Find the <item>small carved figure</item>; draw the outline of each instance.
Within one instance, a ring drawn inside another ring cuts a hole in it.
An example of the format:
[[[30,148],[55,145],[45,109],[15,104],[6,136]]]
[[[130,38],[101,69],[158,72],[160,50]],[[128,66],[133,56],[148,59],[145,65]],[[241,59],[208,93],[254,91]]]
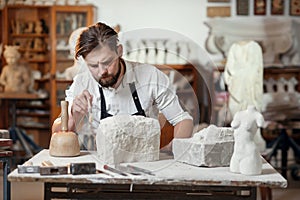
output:
[[[26,23],[26,28],[24,29],[24,33],[33,33],[34,27],[34,22],[28,21],[30,22]]]
[[[42,22],[39,20],[35,22],[35,29],[34,29],[36,34],[40,34],[44,31],[43,30]]]
[[[41,38],[35,38],[34,40],[34,44],[33,49],[36,50],[44,50],[45,49],[44,42]]]
[[[28,92],[30,84],[31,84],[30,71],[25,65],[19,63],[19,60],[21,56],[18,50],[20,46],[7,46],[6,44],[5,49],[3,55],[4,55],[7,65],[3,67],[3,69],[0,78],[0,84],[4,86],[4,92]]]
[[[235,173],[239,173],[247,175],[252,175],[261,174],[262,168],[262,160],[259,151],[259,149],[254,140],[255,135],[257,134],[257,130],[264,125],[265,121],[261,113],[257,111],[253,105],[249,105],[246,110],[240,111],[236,113],[232,122],[231,121],[231,125],[234,130],[234,138],[235,142],[234,147],[234,151],[230,163],[230,171]]]

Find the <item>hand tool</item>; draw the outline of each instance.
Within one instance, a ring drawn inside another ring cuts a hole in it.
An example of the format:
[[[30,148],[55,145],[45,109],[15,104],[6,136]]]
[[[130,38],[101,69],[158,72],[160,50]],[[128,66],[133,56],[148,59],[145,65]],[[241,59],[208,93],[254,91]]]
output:
[[[123,176],[127,176],[127,174],[122,172],[123,171],[120,171],[107,165],[104,165],[103,169],[104,168],[106,170],[110,171],[114,173],[116,173]]]
[[[136,171],[144,173],[149,175],[153,175],[154,177],[155,173],[154,175],[153,172],[149,170],[138,167],[131,165],[128,164],[127,167],[130,168],[131,168]]]

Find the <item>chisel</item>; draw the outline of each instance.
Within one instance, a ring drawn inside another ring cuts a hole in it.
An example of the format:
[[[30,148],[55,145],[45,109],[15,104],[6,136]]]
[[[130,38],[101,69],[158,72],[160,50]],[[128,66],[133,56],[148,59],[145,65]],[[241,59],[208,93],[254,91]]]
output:
[[[105,165],[102,167],[106,170],[110,171],[114,173],[116,173],[120,175],[127,176],[127,174],[123,173],[123,172],[111,167],[107,165]]]

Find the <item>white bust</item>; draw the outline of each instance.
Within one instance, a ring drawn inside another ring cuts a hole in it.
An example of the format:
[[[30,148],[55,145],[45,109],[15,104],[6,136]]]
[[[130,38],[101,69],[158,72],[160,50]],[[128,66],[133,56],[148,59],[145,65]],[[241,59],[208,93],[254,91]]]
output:
[[[76,75],[84,70],[85,63],[81,56],[80,58],[77,59],[77,60],[74,58],[74,64],[65,70],[65,75],[67,80],[72,80]],[[69,38],[69,42],[70,52],[70,56],[74,57],[75,56],[75,50],[76,42],[80,35],[82,31],[86,29],[86,27],[81,27],[73,31]]]
[[[259,149],[254,140],[256,134],[258,129],[264,125],[264,119],[261,113],[257,111],[253,105],[249,105],[246,110],[240,111],[236,113],[232,122],[231,125],[234,130],[234,141],[235,139],[234,147],[234,151],[230,163],[230,171],[235,173],[239,173],[247,175],[252,175],[261,174],[262,168],[262,160],[259,151]]]

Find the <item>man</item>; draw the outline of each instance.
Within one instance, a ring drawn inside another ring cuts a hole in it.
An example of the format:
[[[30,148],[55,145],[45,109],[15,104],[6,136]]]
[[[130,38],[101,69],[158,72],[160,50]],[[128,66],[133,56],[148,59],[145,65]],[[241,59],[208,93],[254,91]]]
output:
[[[119,114],[141,115],[157,119],[159,110],[174,127],[174,137],[179,138],[191,137],[193,126],[193,121],[191,116],[181,108],[177,96],[165,74],[152,65],[126,61],[122,59],[123,49],[122,45],[118,44],[118,37],[116,32],[110,27],[105,24],[99,22],[83,31],[77,40],[75,59],[82,57],[85,61],[89,70],[76,76],[72,85],[66,92],[66,100],[69,101],[69,116],[68,129],[77,132],[84,129],[83,122],[88,113],[93,113],[92,127],[97,127],[101,119]],[[54,123],[52,128],[52,132],[56,132],[60,130],[60,122],[58,118]],[[171,151],[171,142],[162,149],[167,151]]]

